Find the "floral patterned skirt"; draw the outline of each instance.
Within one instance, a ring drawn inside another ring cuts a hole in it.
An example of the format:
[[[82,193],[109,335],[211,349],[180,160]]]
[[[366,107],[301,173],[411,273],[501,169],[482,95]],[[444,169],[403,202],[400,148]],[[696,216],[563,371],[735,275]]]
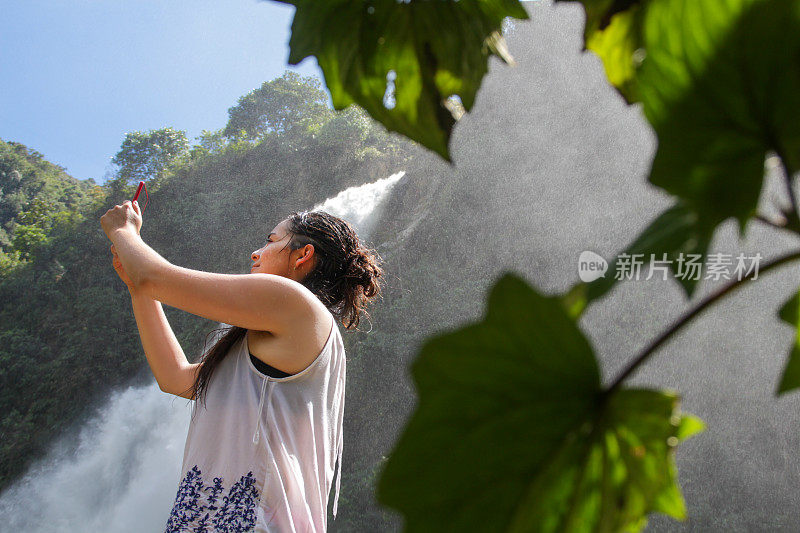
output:
[[[256,511],[260,497],[257,480],[251,471],[242,476],[225,491],[224,479],[215,476],[212,482],[206,483],[200,469],[195,465],[185,475],[179,486],[174,505],[166,525],[165,533],[181,533],[185,532],[202,533],[218,532],[239,533],[254,531],[256,524]]]

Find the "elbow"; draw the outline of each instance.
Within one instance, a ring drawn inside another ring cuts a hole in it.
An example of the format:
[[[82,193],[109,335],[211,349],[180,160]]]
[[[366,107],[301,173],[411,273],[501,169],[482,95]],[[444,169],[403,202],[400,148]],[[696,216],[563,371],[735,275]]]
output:
[[[181,396],[181,394],[177,392],[176,391],[175,387],[168,386],[166,383],[159,383],[159,389],[164,393],[173,395],[177,396]]]

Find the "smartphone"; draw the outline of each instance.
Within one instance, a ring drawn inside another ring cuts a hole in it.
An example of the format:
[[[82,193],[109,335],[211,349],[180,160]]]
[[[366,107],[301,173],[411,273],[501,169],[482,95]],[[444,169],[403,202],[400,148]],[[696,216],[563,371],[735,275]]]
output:
[[[132,200],[133,201],[137,201],[141,191],[144,187],[146,198],[145,206],[141,209],[142,214],[143,214],[147,204],[149,201],[149,195],[146,188],[145,183],[144,181],[140,181],[136,192]]]

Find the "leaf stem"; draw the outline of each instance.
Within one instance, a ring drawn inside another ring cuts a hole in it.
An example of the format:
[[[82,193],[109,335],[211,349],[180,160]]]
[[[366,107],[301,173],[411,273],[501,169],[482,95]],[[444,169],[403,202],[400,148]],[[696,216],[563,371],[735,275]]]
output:
[[[749,272],[741,279],[734,280],[706,296],[698,302],[694,308],[686,312],[668,329],[658,337],[627,366],[604,392],[604,396],[608,397],[642,364],[663,344],[674,334],[714,302],[746,282],[756,273],[754,268],[753,272]],[[770,261],[758,270],[762,274],[783,264],[800,258],[800,250],[796,250]]]
[[[784,218],[780,221],[773,221],[764,215],[758,214],[754,216],[755,219],[764,223],[765,224],[778,229],[786,229],[786,219]]]
[[[789,221],[789,225],[797,229],[800,229],[800,213],[795,195],[793,190],[792,181],[792,172],[790,172],[785,162],[785,158],[779,153],[779,161],[784,174],[784,180],[789,198],[791,203],[791,213],[784,213]]]
[[[794,173],[794,169],[790,169],[786,163],[786,158],[783,149],[775,136],[770,134],[771,144],[778,158],[781,169],[783,172],[783,179],[790,202],[791,207],[787,209],[781,209],[782,214],[786,219],[785,229],[788,229],[796,233],[800,234],[800,212],[795,194],[793,188],[792,180]]]

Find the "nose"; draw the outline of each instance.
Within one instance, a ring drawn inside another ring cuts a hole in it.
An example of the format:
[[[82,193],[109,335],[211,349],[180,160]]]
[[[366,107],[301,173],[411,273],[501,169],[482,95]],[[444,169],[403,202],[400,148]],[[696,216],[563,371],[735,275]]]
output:
[[[258,260],[260,250],[257,250],[251,254],[251,258],[254,262]]]

